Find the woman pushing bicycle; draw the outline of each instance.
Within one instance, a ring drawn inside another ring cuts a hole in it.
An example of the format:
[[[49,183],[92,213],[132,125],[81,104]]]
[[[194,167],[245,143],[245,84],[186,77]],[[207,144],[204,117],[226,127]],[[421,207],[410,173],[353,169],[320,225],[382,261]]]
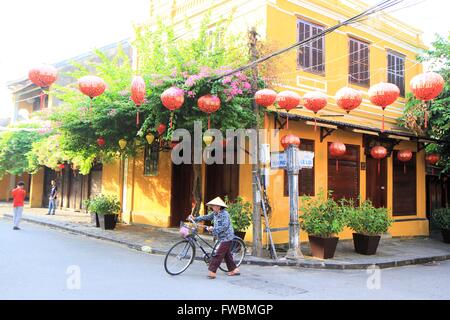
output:
[[[214,256],[213,256],[209,265],[209,269],[208,278],[215,279],[217,270],[224,259],[229,271],[228,276],[235,276],[240,275],[240,272],[233,260],[233,257],[231,251],[231,245],[234,237],[234,233],[230,217],[226,210],[227,206],[223,200],[219,196],[206,204],[214,211],[208,215],[196,217],[189,216],[189,219],[196,221],[194,222],[207,221],[213,221],[214,227],[208,227],[207,230],[212,232],[218,239],[220,245]]]

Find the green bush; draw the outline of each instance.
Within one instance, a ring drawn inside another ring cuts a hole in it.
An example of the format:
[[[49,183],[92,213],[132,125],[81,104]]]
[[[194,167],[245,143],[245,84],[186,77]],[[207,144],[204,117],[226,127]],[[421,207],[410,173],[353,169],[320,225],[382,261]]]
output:
[[[225,197],[225,201],[228,206],[227,210],[230,216],[232,223],[234,231],[239,231],[243,232],[251,225],[252,215],[252,208],[251,203],[247,201],[243,201],[242,197],[238,196],[234,202],[229,201],[229,197]]]
[[[355,207],[352,201],[342,201],[342,208],[346,213],[348,220],[347,226],[357,233],[368,235],[379,235],[386,232],[393,221],[389,216],[386,208],[375,208],[372,204],[370,200],[365,200],[359,207]]]
[[[435,209],[432,214],[432,222],[438,227],[442,229],[445,229],[450,230],[450,208],[441,208],[439,209]]]
[[[345,212],[339,204],[331,198],[331,193],[326,200],[322,191],[316,198],[306,197],[302,197],[300,209],[303,213],[300,218],[300,225],[302,230],[306,231],[309,235],[328,238],[332,237],[342,231],[346,225],[347,220],[346,217]]]
[[[96,213],[99,215],[117,215],[121,207],[120,203],[117,197],[112,195],[107,195],[101,194],[88,201],[87,205],[90,212]]]

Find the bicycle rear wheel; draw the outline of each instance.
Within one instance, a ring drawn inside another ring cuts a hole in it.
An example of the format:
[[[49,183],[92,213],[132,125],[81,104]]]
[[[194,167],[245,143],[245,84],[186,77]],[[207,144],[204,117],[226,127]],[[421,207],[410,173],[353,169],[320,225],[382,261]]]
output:
[[[237,237],[232,240],[231,249],[231,253],[233,257],[233,260],[237,267],[239,267],[244,259],[245,258],[246,250],[246,246],[243,240]],[[219,269],[225,272],[231,271],[233,270],[228,270],[227,266],[224,260],[219,266]],[[217,242],[214,247],[213,251],[213,255],[214,257],[215,253],[218,249],[220,242]]]
[[[186,270],[190,265],[193,261],[195,257],[195,247],[190,241],[186,240],[182,240],[174,245],[168,252],[165,258],[164,265],[166,272],[172,275],[176,275],[180,274]]]

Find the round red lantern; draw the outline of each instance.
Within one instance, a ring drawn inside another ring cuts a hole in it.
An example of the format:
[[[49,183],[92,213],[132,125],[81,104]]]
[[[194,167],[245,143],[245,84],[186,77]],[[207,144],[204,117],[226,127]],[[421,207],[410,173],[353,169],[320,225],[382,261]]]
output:
[[[315,115],[327,105],[327,96],[321,92],[316,91],[314,92],[309,92],[304,95],[303,99],[303,103],[305,107],[309,110],[313,111]],[[315,119],[315,124],[314,129],[316,132],[316,116]]]
[[[101,95],[105,90],[106,89],[106,85],[104,81],[99,77],[91,75],[81,77],[78,81],[79,88],[82,93],[88,96],[92,99],[97,96]]]
[[[294,92],[290,91],[283,91],[277,94],[277,101],[279,108],[284,109],[288,112],[293,109],[297,108],[299,106],[301,99],[300,95]],[[287,117],[286,128],[287,129],[289,129],[289,117]]]
[[[263,107],[268,107],[274,104],[277,98],[277,94],[274,90],[268,89],[264,89],[257,91],[255,94],[255,102],[259,105]]]
[[[106,143],[104,138],[103,137],[99,137],[97,140],[97,144],[101,147],[103,147],[105,144]]]
[[[406,150],[404,150],[398,151],[397,155],[397,159],[402,162],[403,162],[404,166],[404,174],[406,174],[406,162],[410,161],[412,159],[413,155],[412,151],[408,149]]]
[[[285,150],[286,149],[289,147],[289,145],[293,145],[298,147],[301,143],[301,141],[299,137],[292,134],[288,134],[288,135],[282,137],[281,140],[281,144]]]
[[[335,96],[336,104],[341,108],[347,112],[347,114],[354,109],[360,106],[360,105],[362,101],[362,96],[361,92],[352,88],[348,87],[344,87],[342,88],[336,92]]]
[[[160,123],[157,129],[158,135],[161,136],[165,131],[167,127],[167,126],[161,123],[161,125]]]
[[[137,108],[143,104],[145,100],[146,89],[146,85],[144,79],[140,76],[135,76],[132,81],[131,86],[131,98],[135,104]],[[136,124],[139,125],[139,109],[137,109],[137,111]]]
[[[184,101],[184,92],[183,90],[176,87],[172,87],[167,89],[161,94],[161,100],[164,107],[171,111],[170,122],[170,127],[172,127],[173,115],[173,111],[179,109],[183,105]]]
[[[440,155],[436,154],[437,153],[433,153],[431,154],[427,154],[425,158],[426,161],[429,165],[434,166],[440,161]],[[432,168],[432,173],[434,176],[434,168]]]
[[[384,159],[387,155],[387,150],[385,147],[381,146],[376,146],[371,149],[370,153],[373,158],[378,160],[378,175],[380,172],[380,163],[381,159]]]
[[[336,170],[338,173],[339,169],[338,158],[346,154],[346,147],[344,143],[340,142],[332,142],[329,147],[329,151],[330,155],[336,158]]]
[[[208,129],[210,129],[210,114],[215,112],[220,109],[221,103],[220,99],[217,96],[208,94],[203,96],[198,99],[197,104],[200,110],[208,114]]]
[[[386,107],[390,105],[396,101],[400,94],[400,90],[395,84],[382,82],[372,86],[368,91],[369,99],[374,105],[381,107],[383,111],[382,120],[382,131],[384,131],[384,111]]]
[[[58,167],[60,169],[64,169],[65,168],[65,164],[59,164]]]
[[[30,69],[28,74],[29,80],[42,89],[49,87],[56,81],[57,77],[57,69],[50,65],[43,65]],[[41,90],[40,97],[40,108],[42,111],[44,103],[45,95],[43,90]]]

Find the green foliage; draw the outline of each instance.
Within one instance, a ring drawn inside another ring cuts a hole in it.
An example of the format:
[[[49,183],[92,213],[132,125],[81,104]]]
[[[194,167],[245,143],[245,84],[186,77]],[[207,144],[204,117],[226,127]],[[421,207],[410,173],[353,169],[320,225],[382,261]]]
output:
[[[327,199],[322,191],[315,198],[309,197],[302,197],[300,210],[304,213],[300,216],[300,223],[301,229],[305,231],[310,235],[321,237],[331,237],[337,234],[343,230],[347,222],[346,212],[331,196],[330,192]]]
[[[432,222],[438,227],[442,229],[445,229],[450,230],[450,208],[441,208],[439,209],[435,209],[432,214]]]
[[[225,197],[225,201],[228,207],[227,210],[230,216],[232,223],[234,231],[244,231],[251,225],[252,217],[252,208],[251,203],[242,199],[239,195],[233,202],[229,201],[229,197]]]
[[[88,211],[95,213],[99,215],[117,215],[121,208],[120,202],[117,197],[118,196],[101,194],[86,202],[85,203]]]
[[[343,210],[348,219],[348,224],[346,225],[357,233],[368,235],[379,235],[386,232],[393,221],[389,216],[386,208],[375,208],[372,204],[370,200],[365,200],[359,207],[355,207],[353,201],[343,201],[341,205]]]

